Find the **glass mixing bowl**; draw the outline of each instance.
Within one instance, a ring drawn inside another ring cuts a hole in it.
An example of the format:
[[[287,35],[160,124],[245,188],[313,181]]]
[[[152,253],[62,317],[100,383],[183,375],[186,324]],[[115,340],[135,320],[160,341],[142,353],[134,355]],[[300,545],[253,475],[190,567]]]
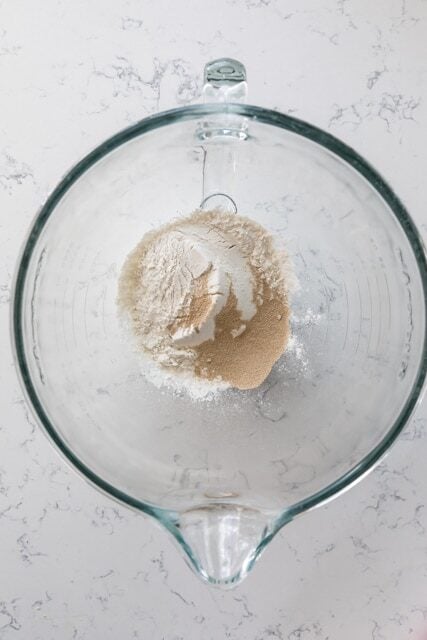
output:
[[[244,577],[266,544],[284,524],[342,491],[368,471],[395,440],[419,400],[426,372],[426,260],[420,238],[407,212],[383,179],[354,151],[331,135],[295,118],[261,108],[227,102],[245,97],[244,71],[233,61],[221,61],[208,72],[205,93],[214,103],[186,107],[149,117],[109,139],[74,167],[53,192],[35,220],[22,253],[16,277],[13,316],[15,353],[25,392],[43,428],[67,459],[94,485],[125,504],[152,515],[174,535],[194,570],[211,584],[234,585]],[[146,232],[201,206],[233,208],[257,221],[286,244],[300,286],[291,299],[292,338],[288,349],[262,386],[252,391],[227,390],[208,402],[154,387],[141,373],[140,360],[130,340],[125,340],[116,307],[118,275],[127,255]]]

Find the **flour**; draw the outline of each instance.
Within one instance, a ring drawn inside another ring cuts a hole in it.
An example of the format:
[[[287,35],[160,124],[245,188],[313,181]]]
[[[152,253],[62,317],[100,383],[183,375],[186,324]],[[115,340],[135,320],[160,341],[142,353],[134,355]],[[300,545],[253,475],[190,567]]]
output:
[[[196,383],[207,389],[234,387],[241,389],[254,388],[262,382],[284,350],[289,336],[288,282],[291,271],[287,256],[276,248],[273,239],[265,229],[250,219],[237,215],[216,210],[209,212],[198,212],[147,234],[127,258],[120,277],[118,303],[120,308],[127,316],[140,348],[168,378],[183,386]]]

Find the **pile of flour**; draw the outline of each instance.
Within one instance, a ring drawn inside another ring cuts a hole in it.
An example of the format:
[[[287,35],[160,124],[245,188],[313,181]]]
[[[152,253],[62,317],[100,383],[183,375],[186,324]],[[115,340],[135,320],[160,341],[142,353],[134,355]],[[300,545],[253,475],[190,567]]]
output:
[[[232,387],[246,390],[259,386],[267,376],[273,365],[284,351],[289,335],[289,317],[287,277],[290,271],[286,256],[275,248],[272,236],[261,226],[248,218],[218,210],[206,212],[198,211],[190,215],[146,234],[128,257],[121,272],[118,300],[120,310],[127,318],[138,345],[154,364],[170,377],[178,377],[188,385],[201,383],[204,388]]]

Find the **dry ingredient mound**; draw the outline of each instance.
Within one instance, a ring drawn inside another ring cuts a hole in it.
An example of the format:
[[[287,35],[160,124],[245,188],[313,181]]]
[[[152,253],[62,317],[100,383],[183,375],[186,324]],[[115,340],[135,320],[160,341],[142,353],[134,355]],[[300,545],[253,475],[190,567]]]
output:
[[[146,234],[126,259],[119,280],[118,306],[128,319],[139,348],[161,368],[185,377],[187,384],[197,380],[239,389],[253,389],[261,384],[285,349],[289,335],[289,313],[286,278],[289,268],[286,255],[275,248],[272,236],[260,225],[246,217],[218,210],[199,211]]]

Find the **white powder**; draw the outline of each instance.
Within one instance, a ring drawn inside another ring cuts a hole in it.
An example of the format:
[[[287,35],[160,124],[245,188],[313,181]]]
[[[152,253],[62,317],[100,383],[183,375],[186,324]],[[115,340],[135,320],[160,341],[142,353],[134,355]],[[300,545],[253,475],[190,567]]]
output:
[[[235,297],[240,320],[229,332],[235,340],[245,333],[248,324],[263,303],[263,285],[281,296],[286,295],[294,284],[291,267],[284,251],[272,250],[272,238],[263,228],[247,218],[218,211],[195,213],[180,221],[176,221],[146,235],[127,259],[122,271],[119,289],[119,307],[125,312],[144,355],[144,375],[158,386],[171,386],[177,391],[187,390],[193,397],[202,397],[230,385],[220,379],[204,380],[194,375],[198,346],[214,339],[216,318],[224,308],[232,291]],[[282,315],[277,315],[277,321],[282,320]],[[203,291],[199,296],[197,287]]]
[[[175,371],[169,367],[164,367],[155,362],[147,354],[141,353],[139,359],[141,372],[144,378],[159,389],[179,395],[185,394],[195,401],[200,400],[210,400],[218,396],[218,394],[230,388],[229,384],[220,380],[215,381],[215,382],[196,377],[192,372],[180,369]]]
[[[318,323],[323,317],[323,314],[314,312],[309,306],[301,317],[294,314],[292,316],[292,320],[294,324],[305,326],[311,326]]]
[[[304,346],[295,334],[290,336],[288,343],[286,351],[293,354],[298,361],[299,361],[302,368],[306,369],[308,365],[307,357]]]
[[[179,298],[179,303],[172,310],[174,320],[180,314],[186,316],[185,300],[190,299],[194,281],[207,273],[207,292],[211,297],[211,306],[201,324],[197,326],[190,323],[174,332],[171,337],[175,345],[184,346],[196,346],[214,337],[215,327],[215,318],[224,306],[228,298],[231,286],[237,298],[237,303],[242,319],[249,320],[256,313],[256,307],[253,301],[254,280],[245,258],[237,245],[230,244],[228,238],[223,236],[214,228],[201,225],[186,224],[174,231],[166,232],[146,253],[145,264],[153,263],[160,252],[167,251],[167,257],[174,266],[179,282],[167,283],[175,289],[170,294]],[[159,281],[157,286],[164,286]]]

